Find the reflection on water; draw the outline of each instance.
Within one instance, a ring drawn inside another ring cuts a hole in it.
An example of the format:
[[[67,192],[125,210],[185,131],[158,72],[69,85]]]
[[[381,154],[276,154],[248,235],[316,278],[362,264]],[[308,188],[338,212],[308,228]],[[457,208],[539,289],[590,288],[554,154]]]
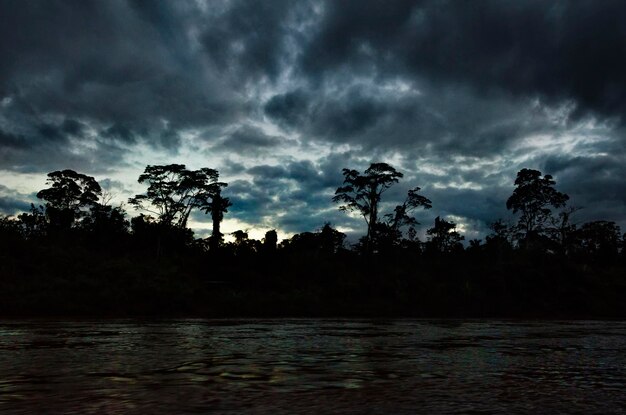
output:
[[[626,322],[554,322],[379,320],[207,320],[46,322],[36,321],[0,321],[0,413],[243,413],[422,413],[513,412],[520,413],[553,412],[613,413],[626,411]]]

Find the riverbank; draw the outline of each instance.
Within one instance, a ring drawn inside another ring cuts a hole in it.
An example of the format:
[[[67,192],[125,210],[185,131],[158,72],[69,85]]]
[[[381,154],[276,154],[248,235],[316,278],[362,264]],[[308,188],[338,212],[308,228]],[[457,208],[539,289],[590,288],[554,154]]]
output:
[[[243,259],[217,255],[174,255],[156,259],[151,256],[96,252],[76,247],[70,250],[54,249],[34,250],[21,256],[3,257],[0,272],[0,316],[84,316],[276,317],[470,317],[531,318],[626,318],[626,272],[623,266],[581,265],[552,258],[541,261],[512,260],[496,262],[478,261],[471,257],[457,257],[453,262],[445,257],[426,260],[418,258],[367,258],[351,253],[329,256],[298,256],[258,255]]]

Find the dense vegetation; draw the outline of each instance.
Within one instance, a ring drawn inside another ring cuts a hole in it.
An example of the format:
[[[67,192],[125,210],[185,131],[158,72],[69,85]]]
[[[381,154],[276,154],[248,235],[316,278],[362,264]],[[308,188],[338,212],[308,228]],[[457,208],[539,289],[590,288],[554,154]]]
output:
[[[388,214],[380,211],[384,193],[404,176],[386,163],[375,163],[362,173],[347,169],[333,199],[341,209],[363,215],[368,231],[355,246],[345,244],[345,235],[327,224],[318,230],[301,233],[279,243],[275,230],[268,231],[262,241],[250,239],[244,231],[233,232],[233,242],[225,242],[219,226],[232,203],[221,194],[225,186],[214,169],[189,170],[183,165],[148,166],[138,180],[148,189],[128,202],[143,213],[130,219],[121,206],[113,207],[94,178],[69,170],[48,173],[48,187],[37,194],[43,204],[15,217],[0,217],[0,314],[5,316],[98,315],[121,316],[137,315],[232,316],[357,316],[572,317],[589,318],[626,317],[626,241],[615,222],[597,221],[576,225],[570,221],[574,209],[567,206],[568,196],[556,190],[553,177],[525,168],[518,173],[512,195],[505,203],[518,220],[514,225],[495,220],[485,241],[471,240],[465,247],[454,223],[439,216],[426,232],[426,242],[418,239],[413,211],[432,208],[432,202],[414,186],[404,201]],[[196,238],[186,224],[194,209],[211,215],[213,235],[206,239]]]

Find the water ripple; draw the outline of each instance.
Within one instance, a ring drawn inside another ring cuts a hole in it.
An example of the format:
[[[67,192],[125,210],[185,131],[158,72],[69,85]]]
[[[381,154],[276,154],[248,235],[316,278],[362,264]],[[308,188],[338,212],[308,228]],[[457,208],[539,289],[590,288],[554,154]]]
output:
[[[626,378],[626,323],[622,322],[409,320],[280,320],[66,321],[0,321],[0,413],[157,413],[320,413],[492,413],[496,412],[617,413],[626,410],[625,388]]]

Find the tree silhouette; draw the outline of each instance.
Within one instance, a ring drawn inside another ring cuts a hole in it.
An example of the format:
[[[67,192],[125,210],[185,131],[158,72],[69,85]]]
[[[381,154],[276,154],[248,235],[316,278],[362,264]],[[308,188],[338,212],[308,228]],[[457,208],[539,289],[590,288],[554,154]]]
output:
[[[398,183],[399,179],[403,177],[402,173],[398,172],[391,166],[385,163],[372,163],[369,168],[364,171],[364,174],[360,174],[357,170],[343,169],[344,181],[344,185],[337,189],[333,198],[333,202],[338,203],[344,203],[338,208],[345,211],[358,211],[365,219],[367,226],[366,244],[369,246],[374,234],[374,228],[378,220],[378,209],[382,194],[394,184]]]
[[[379,206],[382,194],[399,181],[404,175],[391,166],[385,163],[373,163],[362,174],[355,170],[343,169],[344,180],[343,185],[337,189],[332,200],[336,203],[342,203],[338,209],[345,211],[358,211],[363,217],[367,225],[367,233],[365,239],[365,248],[367,252],[371,252],[372,244],[376,236],[376,230],[379,226]],[[417,187],[408,191],[408,196],[402,205],[397,206],[393,214],[389,215],[387,226],[391,227],[391,232],[397,232],[400,227],[407,224],[411,225],[418,224],[415,220],[409,217],[408,213],[418,207],[431,208],[431,201],[417,193],[421,189]]]
[[[577,237],[578,243],[583,253],[595,259],[604,260],[611,260],[617,257],[621,240],[621,233],[620,228],[616,223],[611,221],[600,220],[583,224],[577,233]]]
[[[219,173],[215,169],[205,168],[193,171],[187,170],[184,164],[171,164],[169,165],[148,165],[138,179],[139,183],[147,182],[149,186],[146,194],[141,194],[129,199],[129,203],[137,208],[156,214],[160,223],[179,228],[185,228],[189,217],[194,208],[210,209],[210,204],[214,197],[220,194],[221,188],[228,185],[218,181]]]
[[[39,237],[44,236],[48,227],[48,223],[47,221],[44,207],[40,205],[38,207],[31,203],[30,213],[22,213],[18,215],[18,219],[21,225],[21,232],[26,239],[33,239]]]
[[[231,233],[235,240],[231,245],[234,249],[234,253],[238,256],[243,257],[247,257],[261,251],[261,247],[262,245],[260,241],[254,239],[250,239],[247,231],[242,230],[238,230]]]
[[[248,233],[242,230],[238,230],[231,233],[231,235],[236,238],[235,239],[234,243],[238,246],[244,244],[248,239]]]
[[[575,239],[576,231],[576,224],[572,223],[571,216],[582,208],[576,207],[568,207],[559,212],[557,217],[551,217],[550,220],[552,224],[548,231],[554,241],[556,241],[560,248],[560,252],[564,255],[569,254]]]
[[[265,233],[265,236],[262,242],[263,242],[263,250],[266,252],[272,252],[276,251],[277,246],[278,238],[276,230],[270,230]]]
[[[142,214],[132,218],[130,222],[135,248],[140,250],[154,253],[157,259],[172,253],[182,252],[194,242],[192,230],[173,226],[155,220],[152,216]]]
[[[82,214],[82,209],[94,206],[97,202],[102,193],[101,187],[93,177],[89,176],[68,169],[66,170],[52,172],[48,174],[47,184],[51,186],[38,192],[37,197],[46,201],[46,215],[51,226],[58,229],[69,229]]]
[[[232,204],[229,199],[221,196],[221,189],[217,189],[216,193],[213,195],[210,203],[204,205],[201,209],[206,213],[210,213],[212,220],[212,234],[209,241],[209,245],[211,249],[216,249],[223,243],[223,235],[220,230],[220,225],[227,210]]]
[[[409,190],[406,198],[402,204],[396,206],[393,213],[385,215],[386,221],[385,225],[388,227],[390,232],[396,235],[398,240],[401,235],[401,227],[408,226],[410,235],[415,233],[415,226],[419,225],[419,222],[408,214],[419,208],[429,209],[433,206],[431,200],[417,193],[422,189],[420,187],[416,187],[410,190]]]
[[[320,247],[322,252],[326,254],[334,254],[343,248],[344,242],[346,235],[343,233],[333,228],[330,223],[325,223],[319,232]]]
[[[88,215],[86,215],[80,224],[80,228],[84,231],[89,233],[92,241],[101,246],[113,244],[127,234],[129,226],[129,222],[126,218],[126,212],[120,207],[114,207],[102,204],[96,204],[91,209]]]
[[[346,235],[332,227],[329,223],[325,223],[323,227],[318,232],[304,232],[293,235],[289,240],[284,240],[280,243],[282,248],[293,253],[306,254],[312,254],[316,256],[320,254],[327,256],[331,256],[337,253],[342,249]]]
[[[551,211],[550,207],[559,208],[565,206],[569,196],[556,190],[553,186],[556,184],[551,175],[542,176],[540,171],[524,168],[518,172],[515,182],[516,187],[513,193],[506,202],[506,207],[514,213],[521,213],[517,227],[520,234],[520,239],[527,243],[530,239],[535,238],[544,230],[544,226],[551,216]]]
[[[22,234],[20,223],[20,221],[11,216],[4,215],[0,214],[0,248],[4,253],[13,246],[21,240]],[[0,257],[0,265],[2,262],[2,257]]]
[[[489,225],[489,227],[492,231],[492,233],[486,236],[485,248],[494,261],[501,261],[505,255],[511,252],[513,248],[511,241],[512,235],[512,230],[510,225],[506,223],[501,219],[499,219]]]
[[[206,250],[206,240],[195,238],[192,230],[183,225],[194,209],[213,214],[213,234],[221,238],[220,223],[230,203],[221,193],[223,185],[205,171],[190,172],[183,165],[151,166],[144,181],[154,187],[137,201],[158,214],[150,216],[142,212],[129,220],[122,206],[112,208],[92,177],[65,170],[49,174],[49,187],[39,192],[47,207],[31,205],[31,212],[19,214],[17,219],[0,215],[0,312],[3,316],[86,315],[147,316],[151,315],[232,316],[354,315],[397,316],[554,317],[625,318],[626,238],[615,221],[598,220],[578,225],[571,218],[576,209],[564,205],[566,196],[555,191],[551,178],[529,170],[523,171],[509,205],[523,220],[514,226],[497,220],[484,240],[472,239],[465,250],[455,223],[437,216],[424,244],[418,240],[412,210],[430,207],[431,202],[414,187],[395,209],[382,194],[402,177],[392,167],[380,164],[363,174],[347,170],[348,180],[336,195],[339,202],[373,222],[369,241],[363,235],[361,247],[343,248],[345,235],[326,223],[321,229],[301,232],[277,244],[277,231],[269,230],[262,241],[248,237],[246,229],[232,233],[234,242],[224,243],[216,253]],[[536,235],[531,251],[526,242]],[[370,256],[361,255],[367,242]]]
[[[431,246],[435,251],[440,252],[449,253],[462,248],[461,241],[465,238],[456,231],[456,225],[454,222],[436,217],[434,227],[427,230],[427,234],[430,238],[429,242]]]

